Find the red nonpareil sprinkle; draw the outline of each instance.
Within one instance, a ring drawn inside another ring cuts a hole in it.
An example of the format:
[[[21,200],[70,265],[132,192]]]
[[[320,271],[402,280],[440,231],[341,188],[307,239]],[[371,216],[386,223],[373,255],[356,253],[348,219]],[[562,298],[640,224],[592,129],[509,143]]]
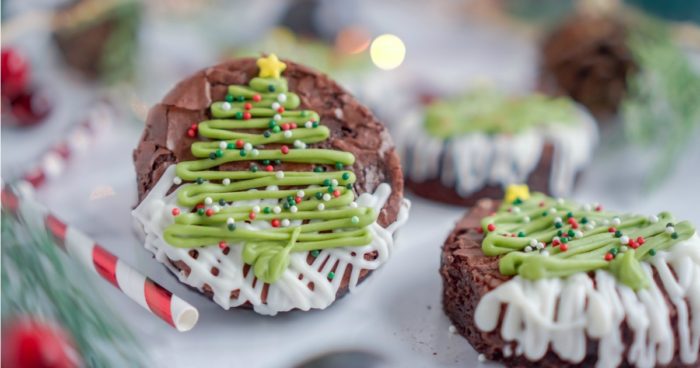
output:
[[[539,207],[544,207],[545,206],[545,202],[544,201],[540,201],[542,202],[539,202]]]
[[[224,249],[227,247],[227,243],[224,241],[220,241],[219,244],[219,248],[223,250]]]
[[[261,95],[257,94],[252,97],[253,101],[257,102],[261,101]]]
[[[332,191],[334,192],[332,193],[335,198],[337,198],[341,195],[340,191],[336,189],[337,190]]]
[[[272,165],[266,165],[265,167],[265,171],[270,172],[272,172],[274,169]]]
[[[214,213],[213,209],[210,208],[205,211],[206,216],[211,217]]]
[[[516,234],[512,233],[511,232],[510,237],[516,237]]]
[[[495,231],[496,230],[496,226],[492,223],[487,225],[487,230],[491,232]]]
[[[295,197],[295,203],[299,204],[300,203],[302,202],[302,197],[297,197],[299,196]]]
[[[579,227],[578,223],[577,222],[573,222],[571,225],[571,228],[574,229],[578,229]]]
[[[630,239],[628,242],[628,246],[634,249],[638,248],[639,246],[639,244],[634,241],[636,240]]]
[[[252,104],[250,103],[245,103],[244,105],[244,109],[247,110],[253,109],[252,108]]]
[[[636,241],[639,245],[643,245],[645,242],[645,241],[644,237],[640,236],[638,237],[637,237]]]
[[[242,149],[243,148],[245,143],[244,142],[243,140],[239,139],[236,142],[236,146],[238,149]]]
[[[284,144],[281,148],[281,152],[284,154],[288,154],[289,150],[289,148],[285,145]]]
[[[281,129],[284,131],[286,131],[290,129],[290,125],[288,123],[284,123],[280,125]]]
[[[246,112],[243,113],[243,118],[244,120],[248,120],[251,119],[251,113],[246,111]]]
[[[484,234],[482,233],[484,232],[482,227],[477,227],[476,231],[480,234]]]
[[[562,252],[567,251],[568,249],[568,245],[564,243],[565,244],[561,244],[560,247],[559,247]]]
[[[171,212],[173,216],[178,216],[180,213],[180,209],[178,208],[173,208]]]
[[[192,129],[190,129],[187,131],[187,135],[192,138],[194,138],[196,136],[196,132]]]
[[[199,210],[200,209],[204,208],[206,206],[202,203],[200,203],[196,205],[195,209]]]
[[[291,129],[296,129],[298,127],[296,123],[293,122],[291,123],[290,124]]]
[[[277,110],[277,112],[281,114],[282,112],[283,114],[285,110],[284,107],[280,106]]]
[[[271,225],[276,228],[280,226],[280,220],[278,219],[274,219],[271,221]]]
[[[197,123],[193,123],[193,125],[192,123],[190,129],[195,130],[199,129],[198,128],[198,124]]]
[[[602,205],[598,205],[595,207],[595,211],[599,212],[602,211],[603,208]]]
[[[605,260],[608,261],[612,261],[613,257],[614,258],[613,254],[609,253],[606,253],[604,257]]]
[[[557,239],[555,239],[553,240],[551,245],[554,247],[559,246],[561,244],[559,240]]]
[[[609,227],[608,230],[609,231],[607,232],[614,233],[618,230],[614,227]]]
[[[572,224],[576,222],[575,218],[571,217],[567,219],[567,223],[571,225]]]
[[[251,220],[255,220],[256,216],[257,215],[253,212],[250,212],[249,215],[249,219]]]

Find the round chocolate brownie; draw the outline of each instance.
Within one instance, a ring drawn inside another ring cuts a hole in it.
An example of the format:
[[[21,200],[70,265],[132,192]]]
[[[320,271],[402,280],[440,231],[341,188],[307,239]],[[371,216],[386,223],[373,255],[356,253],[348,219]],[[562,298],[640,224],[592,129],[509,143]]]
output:
[[[651,217],[606,213],[597,205],[578,206],[570,202],[563,202],[541,195],[536,198],[505,206],[501,201],[485,199],[478,202],[460,221],[444,243],[440,271],[443,281],[443,308],[458,332],[485,358],[514,367],[632,366],[647,367],[700,366],[698,359],[700,327],[696,320],[700,314],[700,283],[690,280],[700,280],[700,239],[688,222],[675,222],[668,212]]]
[[[490,89],[479,89],[460,96],[435,100],[425,107],[411,111],[394,127],[393,132],[403,164],[407,187],[420,196],[447,203],[469,206],[482,198],[497,198],[503,196],[503,188],[511,184],[527,183],[535,190],[563,197],[572,191],[579,175],[591,159],[597,140],[597,126],[588,113],[568,99],[548,97],[536,94],[518,97],[508,96]]]
[[[226,309],[239,306],[251,307],[262,315],[297,309],[325,308],[339,296],[352,289],[389,258],[393,245],[393,233],[406,220],[409,203],[403,197],[403,179],[400,164],[391,139],[382,124],[366,108],[328,77],[306,67],[270,56],[256,60],[248,58],[232,60],[201,71],[179,83],[149,113],[144,133],[134,153],[139,202],[133,214],[145,233],[146,247],[185,283],[200,290]]]

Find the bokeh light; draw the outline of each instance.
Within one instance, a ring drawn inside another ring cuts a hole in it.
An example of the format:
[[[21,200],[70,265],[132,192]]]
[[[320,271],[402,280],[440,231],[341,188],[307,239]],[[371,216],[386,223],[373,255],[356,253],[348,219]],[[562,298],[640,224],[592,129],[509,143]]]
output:
[[[370,49],[370,55],[373,63],[379,68],[385,70],[390,70],[399,67],[404,61],[406,53],[406,49],[402,40],[394,34],[384,34],[375,38],[371,44]]]

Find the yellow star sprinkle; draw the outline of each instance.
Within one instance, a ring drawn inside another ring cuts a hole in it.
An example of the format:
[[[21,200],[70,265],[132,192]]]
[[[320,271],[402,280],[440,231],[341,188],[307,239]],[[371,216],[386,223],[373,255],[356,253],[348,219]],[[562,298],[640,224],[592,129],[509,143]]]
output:
[[[504,201],[509,204],[514,202],[518,199],[524,201],[530,198],[529,187],[525,184],[520,185],[510,185],[506,188]]]
[[[257,59],[257,65],[260,69],[259,76],[263,78],[268,77],[279,79],[281,75],[282,71],[286,70],[286,64],[280,61],[275,54],[270,54],[269,56]]]

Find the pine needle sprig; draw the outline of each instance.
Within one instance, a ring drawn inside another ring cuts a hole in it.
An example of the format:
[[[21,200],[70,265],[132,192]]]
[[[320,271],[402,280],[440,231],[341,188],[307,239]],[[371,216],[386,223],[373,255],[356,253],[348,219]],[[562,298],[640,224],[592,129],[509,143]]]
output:
[[[1,304],[3,322],[24,316],[56,322],[71,336],[85,364],[90,367],[113,367],[117,366],[132,367],[148,366],[146,355],[132,333],[102,298],[92,279],[83,268],[59,250],[47,232],[23,218],[16,219],[3,211],[2,220],[2,259],[1,277],[2,293]]]

